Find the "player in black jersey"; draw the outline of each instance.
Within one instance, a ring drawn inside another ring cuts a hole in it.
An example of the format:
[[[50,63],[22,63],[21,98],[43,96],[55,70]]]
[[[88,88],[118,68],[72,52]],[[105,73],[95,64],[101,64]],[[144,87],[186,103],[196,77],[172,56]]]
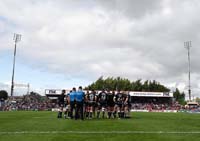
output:
[[[113,91],[114,92],[109,92],[108,90],[107,97],[107,106],[108,118],[111,118],[111,116],[113,112],[115,103],[114,100],[115,92]]]
[[[113,117],[116,118],[117,117],[117,113],[118,107],[116,99],[117,92],[116,92],[113,99],[114,103],[115,103],[113,113]]]
[[[69,94],[73,91],[70,91],[66,96],[66,100],[64,113],[64,117],[65,119],[70,117],[70,105],[68,100],[69,98]]]
[[[97,101],[98,97],[98,91],[94,91],[95,93],[95,99],[93,107],[93,117],[96,117],[96,111],[98,108],[98,102],[97,104],[98,100]]]
[[[125,113],[125,117],[129,118],[130,116],[131,102],[131,97],[128,91],[125,98],[124,106],[126,107],[124,109]]]
[[[92,118],[92,116],[94,109],[96,98],[96,93],[93,89],[91,92],[91,93],[88,94],[87,97],[88,106],[89,118]]]
[[[88,96],[90,92],[88,90],[85,95],[85,99],[84,97],[85,101],[84,99],[85,107],[85,117],[88,118],[89,118],[89,109],[88,100]]]
[[[123,93],[119,91],[118,91],[115,98],[115,103],[117,104],[118,114],[118,118],[123,118],[124,116],[124,101],[125,97]]]
[[[98,103],[97,118],[101,117],[100,116],[100,110],[102,110],[102,118],[106,117],[105,116],[105,112],[107,104],[107,94],[104,89],[103,91],[99,93],[98,97],[98,101],[97,99]]]
[[[95,106],[97,113],[96,119],[97,118],[101,117],[100,116],[100,111],[101,109],[99,100],[99,96],[101,92],[99,94],[97,91],[96,96],[96,104]]]
[[[62,118],[62,114],[64,105],[65,93],[67,91],[63,90],[62,91],[62,92],[60,96],[58,98],[59,111],[58,112],[57,118]]]

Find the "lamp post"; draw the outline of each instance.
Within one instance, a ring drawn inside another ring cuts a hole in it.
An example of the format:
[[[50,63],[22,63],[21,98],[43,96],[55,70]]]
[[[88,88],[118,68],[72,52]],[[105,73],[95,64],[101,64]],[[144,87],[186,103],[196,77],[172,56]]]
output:
[[[21,39],[21,35],[19,34],[14,33],[14,35],[13,39],[15,43],[14,47],[14,51],[13,64],[12,76],[11,89],[11,96],[13,96],[14,88],[14,79],[15,65],[16,52],[16,48],[17,42],[19,42]]]
[[[190,69],[191,71],[190,64],[190,48],[192,47],[191,42],[192,41],[186,41],[188,42],[184,42],[184,47],[187,49],[188,53],[188,91],[189,97],[189,101],[191,101],[191,89],[190,76]]]

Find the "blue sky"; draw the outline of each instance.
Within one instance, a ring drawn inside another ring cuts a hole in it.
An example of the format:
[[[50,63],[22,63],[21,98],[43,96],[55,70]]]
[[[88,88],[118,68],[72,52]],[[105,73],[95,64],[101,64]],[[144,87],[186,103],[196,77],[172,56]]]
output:
[[[75,1],[69,0],[60,0],[56,1],[52,0],[39,1],[31,0],[21,0],[20,3],[16,0],[3,0],[0,5],[0,89],[10,90],[10,86],[14,45],[13,38],[13,34],[17,33],[22,35],[22,39],[17,45],[17,52],[15,76],[15,82],[20,83],[30,83],[31,90],[43,93],[45,88],[65,88],[70,89],[74,86],[78,87],[79,85],[86,86],[94,81],[101,76],[107,77],[111,76],[115,77],[119,76],[127,78],[134,81],[138,79],[149,80],[156,80],[173,90],[177,87],[182,91],[187,93],[188,85],[187,51],[184,47],[184,41],[192,41],[191,56],[191,75],[192,95],[200,97],[200,70],[199,59],[200,50],[198,46],[200,43],[200,30],[199,32],[200,19],[198,13],[200,13],[200,0],[181,0],[156,0],[152,1],[146,0],[125,0],[121,1],[117,0],[89,0],[85,1],[79,0]],[[23,94],[22,89],[16,93]]]
[[[70,89],[73,87],[77,87],[80,85],[84,86],[90,82],[88,81],[81,80],[74,78],[66,77],[65,75],[57,73],[52,73],[47,70],[41,70],[39,67],[38,69],[32,68],[28,65],[23,63],[24,62],[21,57],[17,54],[16,58],[15,75],[15,83],[21,84],[25,84],[29,83],[30,85],[30,90],[37,91],[43,94],[44,93],[43,89],[61,89],[63,88]],[[10,84],[11,80],[13,64],[13,51],[9,50],[11,51],[4,51],[0,53],[0,58],[1,58],[0,62],[1,66],[1,82],[3,82],[6,84]],[[16,91],[15,92],[16,96],[22,92],[26,92],[26,88],[15,87]],[[17,46],[17,48],[20,48],[20,42]]]

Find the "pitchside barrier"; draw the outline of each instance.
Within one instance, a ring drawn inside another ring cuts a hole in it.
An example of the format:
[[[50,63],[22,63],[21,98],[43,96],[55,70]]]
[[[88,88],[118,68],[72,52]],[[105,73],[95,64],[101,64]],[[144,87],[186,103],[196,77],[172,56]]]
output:
[[[169,113],[170,112],[171,113],[175,113],[179,111],[175,110],[136,110],[132,109],[131,112],[162,112]]]
[[[132,109],[131,112],[159,112],[172,113],[176,113],[179,111],[175,110],[141,110],[137,109],[139,110]],[[54,112],[58,112],[59,110],[59,108],[52,108],[53,113]]]

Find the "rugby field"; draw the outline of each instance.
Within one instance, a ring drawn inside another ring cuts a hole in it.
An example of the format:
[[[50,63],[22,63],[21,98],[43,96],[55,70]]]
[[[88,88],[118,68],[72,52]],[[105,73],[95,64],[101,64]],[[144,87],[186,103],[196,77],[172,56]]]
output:
[[[181,141],[196,140],[200,139],[200,114],[176,113],[132,113],[132,118],[128,119],[96,119],[88,120],[80,121],[82,120],[58,119],[56,118],[57,112],[44,112],[16,111],[11,112],[0,112],[0,141],[36,141],[40,140],[45,141],[64,141],[68,140],[73,141],[95,141],[93,140],[102,141],[117,141],[115,140],[123,141],[131,140],[148,141],[173,141]]]

